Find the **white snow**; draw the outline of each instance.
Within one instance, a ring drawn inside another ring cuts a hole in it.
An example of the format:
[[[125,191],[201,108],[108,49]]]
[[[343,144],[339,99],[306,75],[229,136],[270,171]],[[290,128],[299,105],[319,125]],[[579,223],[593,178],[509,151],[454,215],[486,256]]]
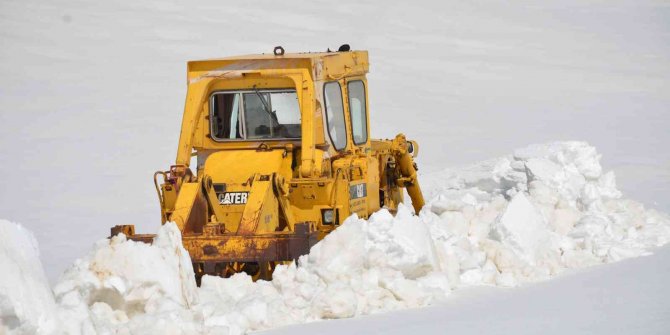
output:
[[[401,206],[395,217],[383,209],[365,220],[352,216],[299,260],[299,265],[277,266],[272,282],[254,282],[244,273],[228,279],[205,276],[200,288],[196,288],[191,264],[180,242],[179,232],[173,224],[163,225],[154,244],[150,245],[126,240],[123,236],[98,242],[89,254],[76,262],[64,275],[54,289],[57,308],[46,317],[60,322],[61,327],[41,329],[44,335],[64,331],[69,334],[120,333],[190,334],[196,333],[239,334],[291,324],[327,319],[343,318],[429,305],[448,300],[451,292],[466,287],[486,285],[508,287],[551,278],[565,271],[642,255],[670,240],[670,220],[668,216],[621,197],[611,172],[603,173],[596,149],[583,142],[556,142],[517,150],[514,154],[457,170],[449,170],[420,176],[430,200],[417,216],[406,206]],[[25,287],[47,288],[44,279]],[[22,324],[12,321],[11,329]]]
[[[496,221],[493,225],[490,234],[490,238],[512,248],[518,256],[528,263],[533,263],[544,246],[551,242],[551,237],[546,220],[540,212],[527,198],[522,191],[516,194],[507,206],[505,210]]]
[[[23,333],[33,333],[39,330],[50,329],[53,325],[53,316],[55,309],[54,297],[49,287],[39,256],[39,250],[37,242],[31,232],[25,229],[22,225],[0,219],[0,335],[4,329],[14,329]]]
[[[446,302],[418,309],[397,311],[356,318],[330,320],[271,329],[258,334],[286,335],[395,334],[507,334],[524,335],[547,334],[554,335],[577,334],[581,335],[604,334],[666,334],[670,326],[668,315],[668,299],[670,288],[667,284],[670,273],[670,245],[655,250],[654,256],[633,258],[623,261],[571,272],[548,281],[544,281],[509,289],[479,286],[455,291]]]
[[[128,241],[123,235],[98,242],[91,253],[75,262],[73,266],[67,270],[54,288],[54,292],[60,308],[63,329],[67,333],[75,334],[79,332],[92,333],[96,330],[114,328],[120,323],[130,330],[145,328],[147,323],[154,324],[155,333],[180,327],[176,323],[165,325],[166,321],[173,319],[172,313],[176,310],[191,308],[197,301],[197,295],[193,269],[188,254],[181,244],[181,235],[174,223],[167,223],[159,231],[153,245]]]

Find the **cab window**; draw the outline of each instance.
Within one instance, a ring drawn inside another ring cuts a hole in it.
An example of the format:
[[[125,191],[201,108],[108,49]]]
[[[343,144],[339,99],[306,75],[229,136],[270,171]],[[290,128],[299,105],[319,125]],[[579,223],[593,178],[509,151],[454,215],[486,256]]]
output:
[[[244,139],[248,140],[269,139],[296,139],[301,137],[301,126],[300,111],[296,91],[264,90],[252,90],[254,91],[224,92],[217,92],[212,95],[210,103],[211,109],[211,130],[212,138],[219,140]]]
[[[347,143],[347,139],[345,121],[342,95],[341,88],[338,82],[329,82],[324,85],[324,93],[326,116],[328,131],[329,136],[336,150],[341,150],[345,148]]]
[[[351,124],[353,139],[354,143],[358,145],[365,144],[368,140],[367,117],[365,91],[365,87],[363,81],[358,80],[349,82],[347,86],[348,90],[349,104],[351,120]]]
[[[211,132],[214,138],[221,139],[242,139],[240,118],[239,114],[240,108],[240,99],[239,94],[233,93],[222,93],[213,95],[210,103],[213,114],[211,118]]]

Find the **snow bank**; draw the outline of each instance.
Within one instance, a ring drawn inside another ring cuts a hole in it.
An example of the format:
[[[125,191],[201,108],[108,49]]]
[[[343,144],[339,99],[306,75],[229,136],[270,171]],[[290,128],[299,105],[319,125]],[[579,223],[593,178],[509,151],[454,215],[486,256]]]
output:
[[[62,331],[69,334],[91,334],[108,332],[112,330],[130,333],[152,333],[159,334],[180,332],[189,333],[195,331],[187,322],[192,315],[186,311],[197,303],[197,287],[194,280],[194,273],[188,254],[181,244],[181,235],[175,224],[169,222],[160,229],[152,245],[128,240],[122,235],[99,241],[92,252],[83,258],[76,261],[74,265],[66,271],[58,284],[53,289],[59,309]]]
[[[39,258],[39,251],[37,242],[31,232],[27,230],[22,226],[5,220],[0,220],[0,334],[9,331],[19,333],[35,333],[39,331],[47,331],[53,327],[55,308],[54,298],[50,289]]]
[[[647,254],[647,249],[665,244],[670,240],[670,220],[668,216],[653,210],[645,210],[641,204],[621,198],[612,172],[603,173],[596,150],[584,142],[558,142],[544,145],[535,145],[515,151],[513,155],[485,162],[460,170],[449,170],[424,178],[431,185],[438,185],[428,191],[434,197],[422,210],[421,217],[430,227],[440,255],[441,270],[451,274],[450,281],[458,286],[487,284],[492,285],[513,286],[522,282],[545,279],[571,268],[578,268]]]
[[[670,218],[630,200],[622,199],[612,172],[603,173],[596,150],[583,142],[562,142],[519,149],[509,156],[457,170],[449,170],[420,177],[430,200],[418,216],[402,205],[395,217],[385,210],[378,211],[367,220],[351,217],[298,261],[300,265],[278,266],[272,282],[254,282],[244,273],[228,279],[205,276],[200,288],[196,288],[190,263],[175,225],[168,224],[161,229],[154,246],[133,242],[121,237],[99,242],[91,253],[74,264],[55,288],[58,316],[68,333],[202,333],[237,334],[289,324],[332,318],[343,318],[435,303],[446,298],[452,290],[473,285],[515,286],[526,282],[547,279],[567,270],[648,254],[650,249],[670,241]]]
[[[206,324],[227,327],[235,334],[248,330],[256,330],[329,318],[344,318],[396,309],[422,306],[444,298],[450,293],[450,287],[446,277],[433,273],[436,265],[429,231],[419,218],[412,215],[407,207],[402,207],[395,219],[386,209],[376,213],[367,221],[353,217],[311,249],[310,254],[299,259],[299,266],[278,266],[274,273],[272,282],[252,282],[250,277],[244,274],[238,274],[229,279],[205,276],[200,289],[201,305],[196,308],[201,311]]]

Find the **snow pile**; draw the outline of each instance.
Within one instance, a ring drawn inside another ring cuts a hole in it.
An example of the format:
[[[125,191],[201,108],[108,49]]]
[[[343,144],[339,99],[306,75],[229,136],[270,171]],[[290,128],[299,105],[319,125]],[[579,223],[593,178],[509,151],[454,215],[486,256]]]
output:
[[[403,308],[423,306],[447,296],[451,290],[446,277],[433,272],[436,266],[430,233],[418,217],[412,215],[407,207],[403,207],[395,218],[386,210],[376,213],[367,221],[353,217],[315,246],[310,253],[299,260],[299,266],[278,266],[274,273],[272,282],[252,282],[250,277],[244,274],[238,274],[229,279],[207,276],[203,278],[200,292],[201,304],[195,308],[201,312],[206,324],[227,327],[236,334],[246,330],[256,330],[329,318],[343,318]]]
[[[193,315],[185,312],[197,302],[197,287],[194,280],[194,273],[188,254],[181,244],[181,236],[177,226],[170,222],[160,229],[152,245],[127,240],[123,235],[116,236],[110,240],[100,240],[92,252],[83,258],[76,261],[72,268],[68,269],[54,289],[64,332],[70,334],[93,334],[112,329],[124,329],[131,333],[146,333],[147,325],[151,325],[151,331],[157,334],[170,333],[181,329],[183,333],[190,333],[194,331],[187,321]]]
[[[422,210],[421,217],[429,226],[440,257],[440,270],[449,274],[453,285],[477,285],[484,284],[514,286],[521,282],[548,278],[567,269],[587,266],[647,254],[646,249],[662,245],[670,241],[670,220],[668,216],[653,210],[645,210],[641,204],[621,198],[621,194],[616,188],[614,174],[610,172],[604,173],[599,163],[600,157],[594,148],[583,142],[559,142],[546,145],[536,145],[518,150],[511,156],[489,161],[458,171],[448,171],[425,178],[431,185],[440,185],[429,191],[435,196]]]
[[[341,318],[402,308],[422,306],[446,297],[451,292],[446,277],[433,274],[436,263],[429,230],[407,207],[402,207],[395,218],[386,210],[375,214],[368,220],[350,218],[345,224],[314,247],[309,255],[301,257],[300,265],[277,266],[272,282],[261,281],[254,283],[247,274],[239,274],[229,279],[205,276],[199,289],[195,285],[193,269],[180,240],[179,232],[173,223],[161,227],[153,245],[127,240],[122,236],[98,242],[91,253],[76,262],[64,275],[54,289],[58,307],[59,331],[69,334],[121,333],[182,334],[204,333],[221,334],[241,334],[249,331],[328,318]]]
[[[295,264],[277,267],[272,282],[254,282],[244,273],[228,279],[204,276],[200,288],[196,288],[190,261],[181,245],[179,233],[173,224],[164,225],[153,246],[129,241],[122,237],[101,241],[90,254],[75,263],[54,289],[58,310],[57,315],[67,333],[202,333],[237,334],[289,324],[332,318],[342,318],[430,304],[446,298],[451,290],[474,285],[515,286],[525,282],[546,279],[567,270],[647,254],[649,249],[670,241],[670,217],[621,198],[612,172],[603,173],[596,150],[583,142],[562,142],[519,149],[512,155],[459,170],[450,170],[422,177],[423,184],[433,186],[426,192],[431,199],[417,216],[406,206],[401,206],[395,217],[385,210],[378,211],[367,220],[351,217]]]
[[[24,333],[36,333],[53,327],[55,307],[54,298],[50,289],[40,261],[38,245],[32,233],[20,225],[0,219],[0,334],[9,331]]]

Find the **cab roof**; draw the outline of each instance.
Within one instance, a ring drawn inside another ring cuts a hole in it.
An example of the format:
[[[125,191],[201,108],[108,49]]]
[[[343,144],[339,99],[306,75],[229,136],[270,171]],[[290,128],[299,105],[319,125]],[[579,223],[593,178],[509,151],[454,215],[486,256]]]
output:
[[[325,57],[329,57],[345,55],[349,53],[367,53],[367,51],[346,51],[342,52],[336,51],[331,51],[327,52],[306,52],[290,53],[286,53],[282,55],[276,55],[271,53],[251,54],[245,55],[231,56],[219,58],[199,60],[190,61],[192,62],[222,61],[229,60],[238,60],[261,59],[316,59]]]
[[[254,71],[300,68],[309,69],[314,80],[324,79],[345,73],[349,75],[358,75],[367,73],[369,68],[367,51],[345,51],[341,52],[319,52],[287,53],[282,55],[266,54],[254,54],[211,59],[188,61],[188,79],[190,80],[210,72]],[[319,71],[315,71],[316,67],[320,67]]]

